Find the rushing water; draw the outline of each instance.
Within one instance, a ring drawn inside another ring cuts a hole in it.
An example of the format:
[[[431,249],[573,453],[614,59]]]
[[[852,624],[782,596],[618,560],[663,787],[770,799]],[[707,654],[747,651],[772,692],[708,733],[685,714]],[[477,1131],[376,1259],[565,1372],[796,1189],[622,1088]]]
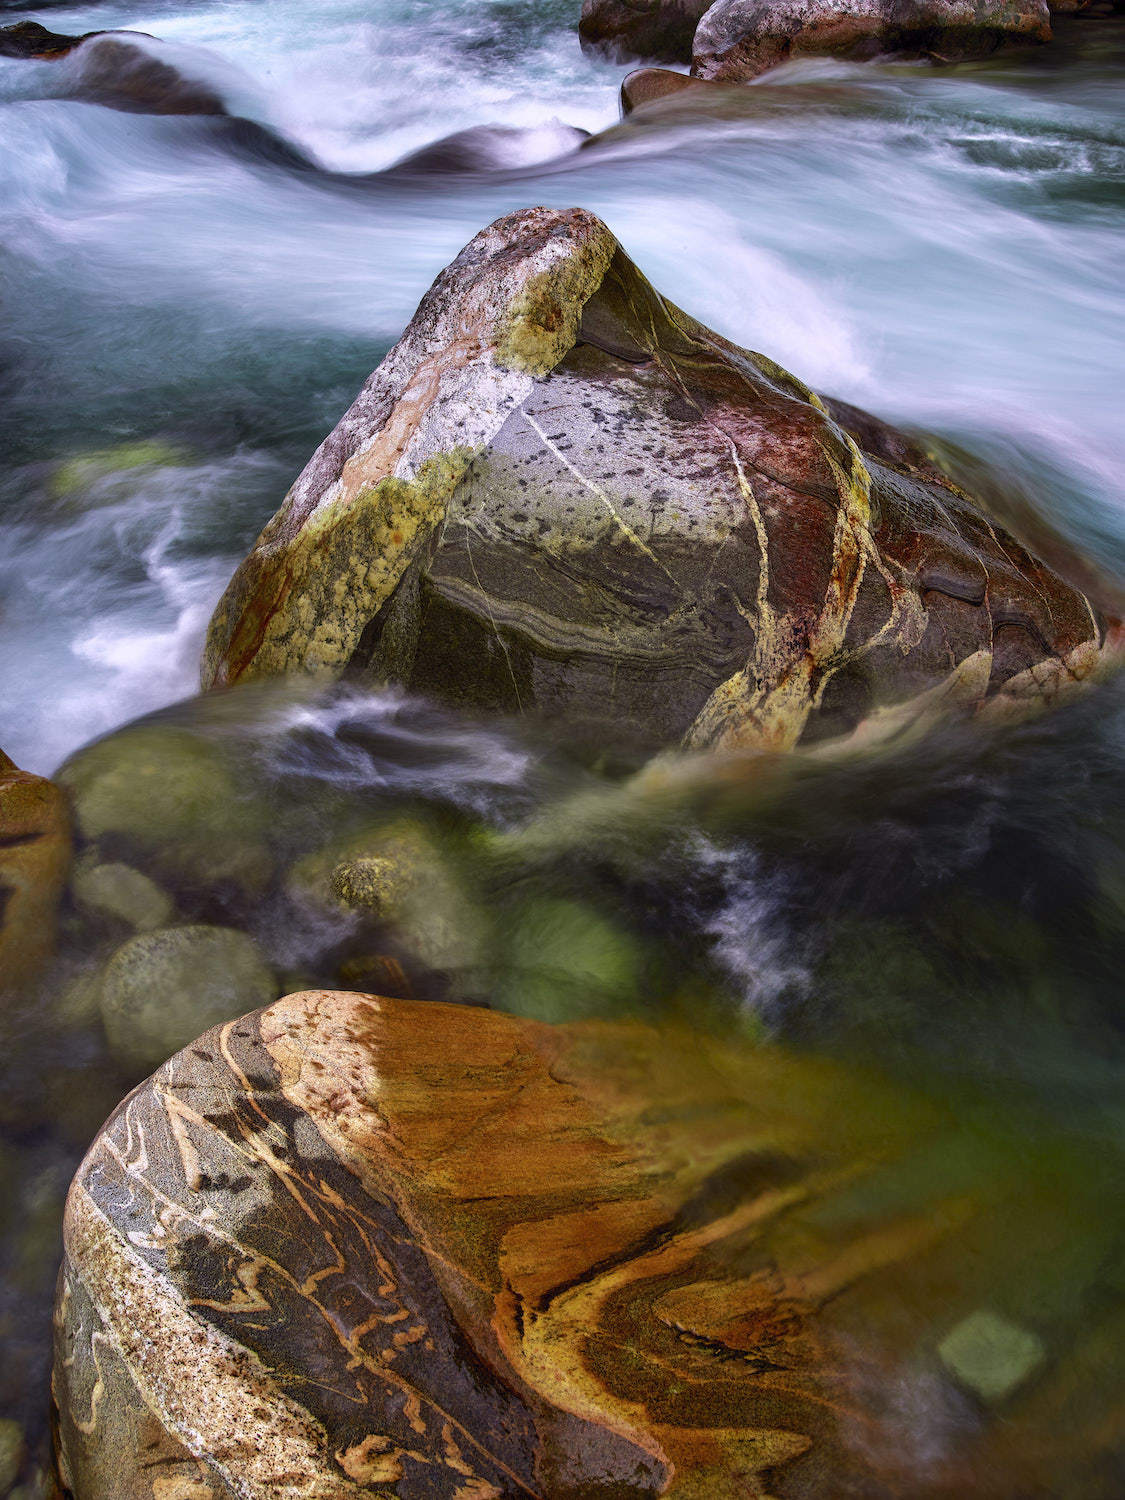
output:
[[[0,744],[22,766],[49,774],[80,745],[152,711],[237,767],[241,792],[270,806],[274,867],[286,869],[366,818],[419,810],[459,854],[477,838],[513,839],[560,799],[600,796],[599,777],[526,725],[473,725],[427,707],[356,689],[300,701],[266,693],[192,703],[205,620],[231,572],[310,453],[409,319],[434,274],[498,214],[535,203],[593,209],[662,292],[736,342],[763,351],[817,388],[937,437],[967,465],[989,464],[1001,503],[1094,561],[1109,592],[1125,583],[1123,371],[1125,340],[1125,21],[1061,22],[1055,46],[957,67],[796,63],[721,98],[618,119],[620,68],[582,55],[574,31],[578,0],[321,0],[314,6],[274,0],[157,1],[2,12],[68,33],[118,26],[151,32],[159,55],[216,90],[239,120],[123,113],[73,98],[69,64],[0,59],[0,253],[3,257]],[[876,1062],[929,1084],[983,1089],[1061,1123],[1104,1161],[1108,1224],[1120,1219],[1125,1061],[1119,978],[1125,958],[1125,697],[1112,684],[1081,705],[999,738],[950,733],[887,762],[806,768],[771,801],[570,840],[487,886],[500,912],[587,952],[586,963],[530,994],[517,945],[473,961],[460,993],[560,1017],[586,1009],[684,1017]],[[12,1206],[4,1249],[7,1360],[0,1396],[36,1439],[41,1431],[46,1328],[59,1204],[76,1152],[132,1077],[107,1073],[102,1040],[88,1016],[44,1026],[42,1012],[11,1017],[0,1163]],[[189,914],[247,925],[286,981],[335,983],[364,946],[347,922],[295,910],[292,885],[276,881],[264,896],[197,891]],[[398,164],[453,133],[482,126],[460,159]],[[73,973],[99,940],[73,922],[60,974]]]

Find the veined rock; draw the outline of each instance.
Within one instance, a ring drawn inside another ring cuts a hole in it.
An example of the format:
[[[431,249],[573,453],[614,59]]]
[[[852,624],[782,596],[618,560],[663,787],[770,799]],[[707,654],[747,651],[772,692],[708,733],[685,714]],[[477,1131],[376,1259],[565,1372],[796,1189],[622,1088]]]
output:
[[[1028,1153],[1025,1120],[1006,1130],[993,1105],[914,1095],[861,1068],[634,1023],[551,1026],[490,1011],[323,991],[295,995],[203,1036],[121,1104],[91,1149],[70,1190],[56,1317],[55,1387],[61,1480],[75,1500],[342,1500],[359,1494],[394,1500],[702,1500],[909,1496],[930,1500],[1020,1500],[1037,1487],[1063,1500],[1111,1500],[1111,1454],[1122,1441],[1123,1340],[1112,1270],[1121,1214],[1105,1204],[1106,1159],[1044,1138]]]
[[[1117,635],[1085,597],[993,523],[904,436],[856,409],[827,403],[767,358],[732,345],[660,297],[592,214],[536,208],[505,216],[476,237],[434,283],[408,328],[306,468],[230,584],[212,619],[202,671],[205,688],[274,673],[363,671],[472,708],[539,713],[656,745],[779,749],[850,734],[881,709],[959,702],[975,713],[1047,701],[1118,653]]]

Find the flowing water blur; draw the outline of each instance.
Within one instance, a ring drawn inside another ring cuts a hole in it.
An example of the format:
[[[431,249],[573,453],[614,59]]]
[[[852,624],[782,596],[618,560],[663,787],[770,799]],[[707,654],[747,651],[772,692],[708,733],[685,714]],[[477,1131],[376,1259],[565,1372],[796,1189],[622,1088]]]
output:
[[[599,213],[661,292],[736,342],[765,352],[813,386],[936,438],[994,476],[998,504],[1092,559],[1109,595],[1125,584],[1123,460],[1125,21],[1060,22],[1054,47],[951,68],[800,62],[740,88],[618,119],[619,68],[581,54],[574,0],[359,0],[112,3],[3,13],[70,33],[119,26],[153,33],[159,55],[220,93],[231,117],[149,117],[79,101],[68,64],[0,59],[0,254],[3,258],[0,568],[6,648],[0,663],[0,744],[23,767],[49,774],[79,746],[142,715],[218,754],[248,800],[268,807],[270,869],[290,871],[365,822],[410,814],[461,871],[535,824],[544,807],[604,790],[607,778],[532,725],[483,725],[358,687],[314,697],[264,692],[193,701],[203,628],[231,572],[318,442],[406,323],[433,276],[493,217],[536,202]],[[1102,1161],[1113,1255],[1125,1176],[1120,976],[1125,958],[1125,695],[1112,684],[1082,704],[1000,737],[949,733],[878,763],[805,765],[775,798],[602,835],[491,873],[475,918],[533,936],[438,966],[457,996],[555,1018],[584,1013],[670,1015],[877,1064],[926,1088],[980,1090],[1079,1140]],[[96,1021],[77,1004],[68,1019],[9,1016],[0,1165],[9,1198],[0,1329],[8,1349],[0,1396],[36,1440],[42,1434],[48,1305],[61,1197],[78,1152],[132,1077],[112,1071]],[[301,903],[277,873],[266,887],[189,892],[187,916],[248,926],[284,983],[373,983],[356,923]],[[57,983],[74,976],[101,939],[75,916]],[[532,949],[569,956],[529,978]],[[460,151],[417,155],[464,130]]]

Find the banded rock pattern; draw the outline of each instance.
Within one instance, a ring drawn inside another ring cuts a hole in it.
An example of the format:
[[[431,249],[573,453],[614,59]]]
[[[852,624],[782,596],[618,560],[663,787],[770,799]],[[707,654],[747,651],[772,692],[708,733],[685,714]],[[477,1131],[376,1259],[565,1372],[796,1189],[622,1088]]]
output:
[[[697,24],[708,8],[711,0],[583,0],[579,31],[584,46],[605,52],[616,59],[643,58],[671,62],[687,62],[691,60],[692,40]]]
[[[600,221],[585,211],[533,209],[509,215],[479,234],[432,286],[410,326],[308,466],[232,581],[211,622],[203,669],[204,687],[275,673],[363,671],[472,708],[538,713],[651,743],[722,749],[778,748],[849,734],[881,708],[954,700],[987,711],[1045,701],[1118,655],[1118,638],[1088,601],[987,518],[900,434],[853,408],[832,407],[765,357],[739,349],[672,306],[648,284]]]
[[[1093,1297],[1123,1227],[1103,1203],[1104,1160],[1093,1173],[1066,1147],[1028,1156],[1020,1132],[1006,1142],[860,1069],[633,1024],[548,1026],[485,1010],[310,991],[207,1033],[122,1103],[87,1156],[69,1195],[57,1314],[56,1388],[61,1480],[75,1500],[265,1500],[372,1495],[384,1500],[618,1500],[647,1496],[823,1500],[824,1495],[1017,1500],[1033,1478],[1064,1500],[1112,1495],[1099,1465],[1122,1438],[1120,1313],[1074,1332],[1075,1305]],[[1102,1215],[1084,1266],[1062,1253],[1073,1218]],[[894,1391],[926,1404],[925,1421],[886,1404]],[[982,1344],[981,1330],[1011,1346],[998,1361]],[[1052,1281],[1061,1254],[1065,1293]]]

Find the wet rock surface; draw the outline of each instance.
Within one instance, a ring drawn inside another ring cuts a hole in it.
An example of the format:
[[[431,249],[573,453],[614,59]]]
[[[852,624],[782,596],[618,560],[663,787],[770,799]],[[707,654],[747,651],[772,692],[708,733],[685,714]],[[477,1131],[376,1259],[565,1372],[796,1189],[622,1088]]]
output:
[[[679,741],[692,748],[778,748],[851,734],[885,713],[929,712],[939,702],[995,712],[1047,701],[1116,655],[1116,636],[1092,605],[996,525],[899,433],[854,408],[838,408],[842,424],[815,394],[764,356],[738,349],[668,303],[648,284],[601,222],[585,211],[533,209],[506,216],[477,237],[436,281],[405,334],[310,463],[234,578],[211,623],[203,673],[205,687],[281,672],[366,673],[466,707],[543,715],[652,746]]]
[[[822,0],[717,0],[701,20],[693,39],[692,73],[703,78],[726,81],[749,79],[796,56],[835,55],[859,59],[887,55],[925,57],[946,61],[987,54],[1005,42],[1043,42],[1052,39],[1047,0]]]
[[[674,70],[655,68],[643,68],[631,72],[623,81],[621,88],[621,105],[623,114],[627,115],[640,106],[664,98],[685,93],[706,91],[709,86],[706,80],[694,78]]]
[[[102,34],[96,32],[75,36],[52,32],[39,23],[26,21],[0,28],[0,56],[51,59],[63,57],[83,42],[86,38]]]
[[[691,58],[692,38],[697,24],[708,8],[709,0],[583,0],[579,31],[583,44],[608,53],[615,58],[642,58],[673,62],[688,62]]]
[[[0,750],[0,991],[20,988],[33,980],[53,951],[59,902],[70,866],[72,850],[66,797],[61,788],[45,778],[23,772]]]
[[[186,77],[173,62],[159,56],[159,44],[146,33],[123,31],[98,31],[72,36],[53,32],[33,21],[0,28],[0,56],[57,62],[65,59],[62,82],[69,96],[129,112],[162,115],[224,115],[228,112],[222,98],[206,83]]]
[[[121,1104],[88,1154],[68,1198],[54,1375],[62,1481],[77,1500],[158,1500],[176,1483],[194,1498],[377,1495],[426,1500],[758,1494],[809,1500],[829,1494],[1017,1499],[1034,1479],[1062,1498],[1110,1494],[1085,1426],[1055,1419],[1080,1392],[1090,1423],[1119,1426],[1106,1357],[1114,1326],[1091,1326],[1077,1304],[1098,1296],[1120,1217],[1111,1213],[1082,1259],[1059,1252],[1067,1218],[1092,1212],[1096,1188],[1069,1147],[1028,1160],[1019,1130],[982,1144],[971,1099],[951,1134],[948,1105],[891,1085],[871,1071],[707,1036],[597,1021],[554,1027],[493,1012],[323,991],[296,995],[200,1038]],[[888,1388],[925,1404],[924,1432],[905,1437],[908,1411],[884,1404]],[[917,1445],[942,1434],[917,1465]]]

